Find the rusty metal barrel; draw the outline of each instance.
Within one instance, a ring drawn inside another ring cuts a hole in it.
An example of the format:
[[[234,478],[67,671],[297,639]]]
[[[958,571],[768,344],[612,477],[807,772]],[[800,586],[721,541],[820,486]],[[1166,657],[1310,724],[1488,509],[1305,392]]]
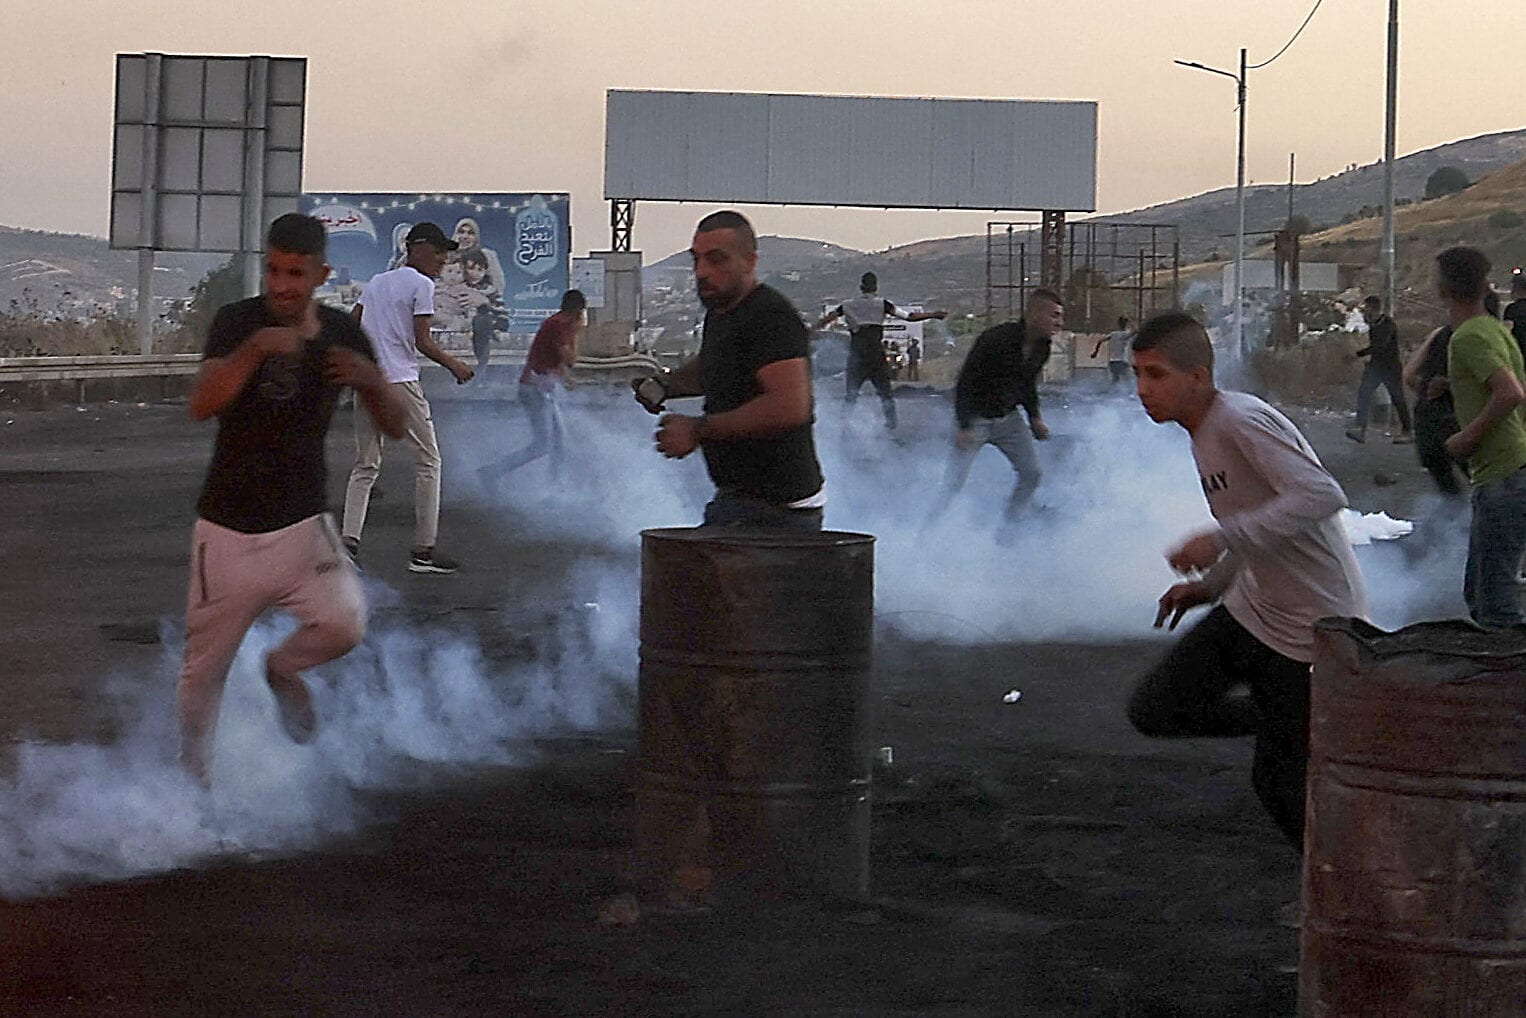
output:
[[[867,895],[872,747],[870,680],[873,616],[873,536],[839,532],[801,533],[695,528],[645,530],[642,539],[636,850],[645,878],[672,887],[699,872],[720,898],[853,898]]]
[[[1518,1018],[1526,1014],[1526,633],[1486,633],[1462,622],[1423,623],[1390,633],[1356,620],[1326,619],[1317,624],[1312,692],[1299,997],[1302,1018],[1416,1017],[1428,1018]]]

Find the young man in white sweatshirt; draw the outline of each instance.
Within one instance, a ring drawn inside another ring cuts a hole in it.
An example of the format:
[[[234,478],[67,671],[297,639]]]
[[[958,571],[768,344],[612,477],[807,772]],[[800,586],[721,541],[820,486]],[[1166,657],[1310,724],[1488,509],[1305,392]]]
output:
[[[1201,483],[1216,525],[1190,537],[1166,556],[1171,567],[1186,578],[1163,593],[1154,625],[1175,628],[1188,609],[1213,606],[1138,685],[1129,704],[1129,719],[1142,734],[1160,737],[1256,737],[1252,783],[1261,801],[1295,851],[1302,851],[1309,716],[1309,680],[1315,621],[1324,616],[1363,616],[1367,610],[1361,574],[1338,514],[1347,504],[1343,490],[1324,468],[1310,445],[1286,417],[1254,395],[1216,390],[1213,380],[1213,350],[1205,330],[1190,316],[1174,311],[1148,320],[1132,343],[1139,398],[1153,421],[1179,423],[1190,435]],[[1244,685],[1250,696],[1235,694]]]

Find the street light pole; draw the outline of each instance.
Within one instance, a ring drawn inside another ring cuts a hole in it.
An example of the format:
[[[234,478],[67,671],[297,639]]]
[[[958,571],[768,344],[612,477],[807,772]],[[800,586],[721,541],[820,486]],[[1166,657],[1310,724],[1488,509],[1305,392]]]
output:
[[[1383,214],[1380,257],[1383,285],[1384,310],[1390,315],[1396,314],[1396,296],[1394,200],[1394,171],[1396,120],[1398,43],[1398,0],[1390,0],[1389,7],[1387,50],[1386,113],[1384,151]]]
[[[1247,51],[1244,47],[1240,51],[1239,74],[1234,73],[1192,61],[1174,60],[1178,65],[1225,76],[1237,83],[1238,126],[1236,198],[1237,213],[1236,254],[1234,265],[1234,326],[1235,348],[1243,359],[1246,354],[1244,335],[1244,262],[1245,216],[1246,117],[1247,79]]]
[[[1235,306],[1235,335],[1236,347],[1243,362],[1247,355],[1244,332],[1244,302],[1245,208],[1246,126],[1246,75],[1247,49],[1241,48],[1240,53],[1239,74],[1237,80],[1238,108],[1238,142],[1236,198],[1238,219],[1237,230],[1237,246],[1235,276],[1236,301]]]

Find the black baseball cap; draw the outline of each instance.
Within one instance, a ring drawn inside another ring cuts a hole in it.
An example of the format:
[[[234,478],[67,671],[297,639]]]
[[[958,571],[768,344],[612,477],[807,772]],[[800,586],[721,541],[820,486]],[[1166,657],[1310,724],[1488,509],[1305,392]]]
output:
[[[409,231],[405,239],[406,245],[412,245],[416,243],[427,243],[441,251],[448,252],[458,250],[459,244],[455,241],[447,237],[441,228],[434,223],[425,221],[414,225]]]

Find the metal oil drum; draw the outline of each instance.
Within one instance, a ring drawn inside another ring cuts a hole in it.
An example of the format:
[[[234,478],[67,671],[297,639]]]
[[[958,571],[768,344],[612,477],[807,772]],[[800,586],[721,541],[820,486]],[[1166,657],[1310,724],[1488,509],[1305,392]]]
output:
[[[1303,1018],[1519,1018],[1526,1015],[1526,676],[1526,633],[1493,634],[1461,622],[1424,623],[1388,633],[1356,620],[1326,619],[1317,624],[1312,693],[1299,998]]]
[[[644,530],[642,548],[636,849],[639,867],[660,882],[687,871],[713,874],[716,889],[763,897],[860,897],[867,894],[872,746],[870,685],[873,615],[873,537],[862,534],[769,532],[712,528]]]

